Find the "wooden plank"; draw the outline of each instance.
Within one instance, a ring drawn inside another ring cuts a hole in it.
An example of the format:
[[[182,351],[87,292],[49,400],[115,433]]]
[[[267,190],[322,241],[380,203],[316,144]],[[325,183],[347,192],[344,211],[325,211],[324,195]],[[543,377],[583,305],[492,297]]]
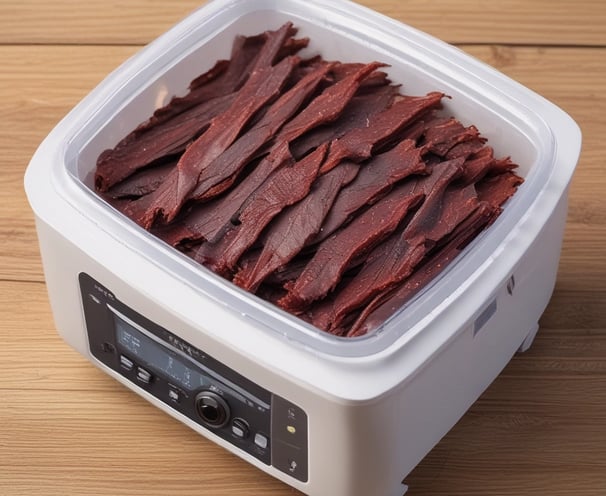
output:
[[[0,144],[4,157],[3,171],[0,175],[0,199],[2,206],[0,213],[0,278],[42,281],[37,239],[35,234],[33,214],[28,205],[23,188],[23,178],[26,167],[37,147],[55,125],[88,93],[112,70],[136,51],[137,47],[94,47],[0,46],[0,63],[3,69],[0,73],[0,121]]]
[[[541,0],[505,0],[501,2],[488,2],[477,0],[454,2],[447,0],[357,0],[362,4],[451,43],[499,43],[508,44],[605,45],[606,41],[603,27],[606,23],[606,15],[600,0],[559,1]],[[109,3],[103,0],[80,2],[73,0],[56,0],[42,3],[36,0],[0,3],[0,43],[137,44],[143,44],[152,40],[205,2],[201,0],[180,0],[176,2],[154,2],[150,0],[133,0]]]

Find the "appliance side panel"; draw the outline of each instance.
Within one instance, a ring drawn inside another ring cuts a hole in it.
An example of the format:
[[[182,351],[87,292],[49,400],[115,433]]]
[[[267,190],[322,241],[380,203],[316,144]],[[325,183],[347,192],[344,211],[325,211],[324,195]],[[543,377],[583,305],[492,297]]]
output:
[[[351,408],[348,442],[329,446],[335,453],[325,458],[339,461],[340,465],[348,468],[352,491],[349,496],[376,494],[396,495],[403,492],[403,480],[465,413],[506,366],[527,336],[534,329],[552,294],[560,255],[562,235],[566,214],[566,197],[563,197],[553,215],[515,269],[513,281],[509,279],[485,302],[456,336],[441,350],[399,386],[371,404]],[[322,441],[312,436],[312,442]]]

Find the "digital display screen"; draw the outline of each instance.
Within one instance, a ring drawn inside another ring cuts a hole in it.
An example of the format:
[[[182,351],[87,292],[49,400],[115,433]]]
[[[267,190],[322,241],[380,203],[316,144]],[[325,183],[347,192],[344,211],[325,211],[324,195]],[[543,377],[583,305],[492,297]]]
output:
[[[115,315],[117,339],[121,346],[142,362],[151,370],[164,375],[171,379],[177,385],[191,391],[209,385],[209,380],[196,369],[187,365],[186,358],[179,357],[176,353],[167,349],[122,319]]]

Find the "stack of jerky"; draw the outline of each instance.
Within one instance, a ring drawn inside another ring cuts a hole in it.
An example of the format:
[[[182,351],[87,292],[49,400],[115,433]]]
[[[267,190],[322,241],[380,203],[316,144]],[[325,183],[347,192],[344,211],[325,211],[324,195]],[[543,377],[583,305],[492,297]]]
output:
[[[474,126],[465,127],[457,119],[439,114],[444,94],[435,91],[424,96],[408,96],[389,81],[381,63],[358,64],[326,61],[319,56],[306,60],[297,55],[309,40],[295,38],[297,30],[289,22],[276,31],[235,39],[230,60],[218,61],[212,69],[192,81],[187,96],[175,98],[98,159],[94,183],[99,193],[129,218],[221,276],[296,315],[327,332],[343,336],[360,336],[376,328],[442,271],[472,239],[500,214],[502,205],[523,181],[512,171],[517,167],[508,158],[498,159]]]

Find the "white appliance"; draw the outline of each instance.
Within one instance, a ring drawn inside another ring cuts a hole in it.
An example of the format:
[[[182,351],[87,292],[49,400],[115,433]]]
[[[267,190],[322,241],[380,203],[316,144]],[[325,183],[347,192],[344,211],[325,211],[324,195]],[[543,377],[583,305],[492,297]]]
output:
[[[402,480],[450,429],[506,365],[517,350],[529,347],[554,286],[567,208],[567,189],[580,152],[581,134],[573,120],[555,105],[459,50],[407,26],[345,0],[213,0],[120,66],[69,113],[41,144],[27,170],[24,185],[35,216],[48,290],[57,329],[68,343],[111,376],[185,424],[268,473],[309,495],[354,496],[400,496],[407,490]],[[306,53],[320,53],[327,59],[388,62],[391,80],[403,83],[405,93],[421,95],[436,89],[451,96],[446,108],[466,124],[475,124],[500,156],[511,155],[526,180],[493,226],[478,237],[435,282],[372,334],[353,339],[331,337],[221,279],[118,214],[92,192],[92,175],[98,153],[114,144],[175,94],[185,94],[188,82],[220,58],[228,58],[233,36],[275,29],[290,20],[312,41]]]

